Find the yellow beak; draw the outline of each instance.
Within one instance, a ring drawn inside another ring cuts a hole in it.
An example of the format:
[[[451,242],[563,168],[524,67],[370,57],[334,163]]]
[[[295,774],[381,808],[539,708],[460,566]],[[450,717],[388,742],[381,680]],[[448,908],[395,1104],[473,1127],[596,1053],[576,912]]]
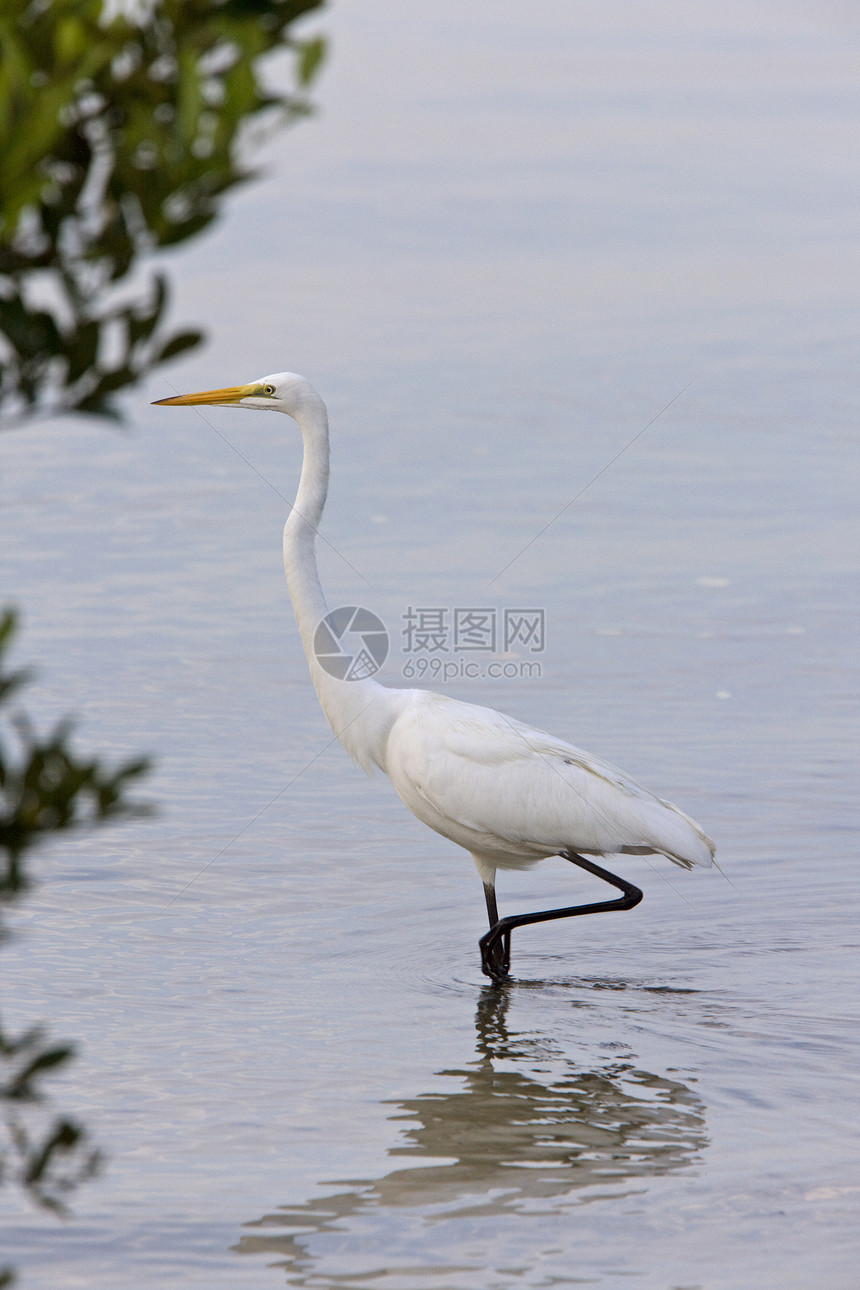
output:
[[[154,401],[152,406],[193,405],[233,405],[239,402],[242,398],[263,393],[262,387],[255,384],[244,385],[176,396]]]

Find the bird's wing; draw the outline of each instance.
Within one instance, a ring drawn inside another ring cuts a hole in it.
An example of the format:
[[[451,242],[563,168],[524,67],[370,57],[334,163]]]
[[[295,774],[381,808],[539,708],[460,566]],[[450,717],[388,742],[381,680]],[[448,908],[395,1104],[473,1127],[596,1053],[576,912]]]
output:
[[[712,847],[696,824],[671,804],[661,801],[613,766],[564,741],[489,709],[426,693],[394,725],[392,740],[397,766],[386,767],[399,792],[418,815],[414,800],[422,799],[436,816],[475,834],[498,839],[512,846],[547,855],[566,847],[594,854],[625,852],[662,852],[683,866],[711,864]]]

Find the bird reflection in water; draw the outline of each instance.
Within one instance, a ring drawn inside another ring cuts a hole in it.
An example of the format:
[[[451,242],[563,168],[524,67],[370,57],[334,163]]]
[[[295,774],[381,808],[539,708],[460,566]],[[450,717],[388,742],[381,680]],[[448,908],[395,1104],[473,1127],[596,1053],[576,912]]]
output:
[[[277,1211],[245,1225],[249,1229],[234,1249],[239,1253],[276,1255],[275,1265],[285,1269],[289,1285],[350,1284],[388,1274],[421,1276],[421,1284],[473,1267],[474,1238],[443,1227],[478,1219],[483,1225],[535,1211],[531,1202],[552,1202],[551,1215],[585,1202],[615,1199],[643,1189],[646,1180],[691,1166],[707,1144],[703,1104],[684,1083],[640,1070],[631,1059],[616,1058],[587,1071],[560,1055],[546,1038],[509,1033],[506,1023],[508,994],[486,989],[477,1009],[477,1053],[465,1069],[438,1072],[452,1087],[398,1102],[391,1121],[403,1124],[403,1136],[389,1154],[403,1159],[402,1165],[379,1179],[349,1182],[341,1192]]]

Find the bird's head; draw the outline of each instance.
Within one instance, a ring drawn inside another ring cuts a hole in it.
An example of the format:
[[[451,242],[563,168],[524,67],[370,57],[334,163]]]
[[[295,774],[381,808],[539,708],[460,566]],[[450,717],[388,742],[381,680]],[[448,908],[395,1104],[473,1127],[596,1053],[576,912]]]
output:
[[[204,405],[237,407],[261,410],[279,411],[296,418],[305,410],[320,404],[320,400],[313,388],[304,378],[289,372],[282,372],[260,378],[247,384],[176,396],[155,401],[153,405],[164,406]]]

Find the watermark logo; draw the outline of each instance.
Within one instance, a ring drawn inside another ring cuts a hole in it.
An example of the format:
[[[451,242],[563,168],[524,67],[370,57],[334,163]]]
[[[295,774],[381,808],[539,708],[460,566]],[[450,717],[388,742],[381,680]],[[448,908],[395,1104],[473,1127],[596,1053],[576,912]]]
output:
[[[400,673],[407,680],[430,681],[449,681],[461,679],[542,679],[542,667],[539,661],[529,656],[543,653],[546,648],[546,614],[544,608],[450,607],[409,606],[402,616],[402,654],[407,656]],[[479,660],[481,654],[490,657]]]
[[[401,676],[408,681],[428,682],[478,679],[501,680],[542,679],[542,664],[536,657],[546,650],[546,616],[544,608],[514,609],[487,607],[408,607],[402,615]],[[389,633],[381,619],[369,609],[352,605],[333,610],[320,621],[314,634],[313,649],[318,663],[330,675],[342,681],[358,681],[374,676],[385,663],[390,647]]]
[[[474,652],[493,653],[500,647],[505,654],[517,650],[532,654],[544,652],[546,644],[546,617],[544,608],[499,610],[493,607],[463,608],[424,607],[414,608],[410,606],[402,616],[404,625],[401,633],[403,640],[402,652],[406,654],[438,654]]]
[[[313,644],[315,657],[326,672],[340,680],[357,681],[373,676],[382,666],[388,654],[389,638],[386,628],[378,616],[371,611],[359,606],[344,606],[329,612],[316,627]]]

